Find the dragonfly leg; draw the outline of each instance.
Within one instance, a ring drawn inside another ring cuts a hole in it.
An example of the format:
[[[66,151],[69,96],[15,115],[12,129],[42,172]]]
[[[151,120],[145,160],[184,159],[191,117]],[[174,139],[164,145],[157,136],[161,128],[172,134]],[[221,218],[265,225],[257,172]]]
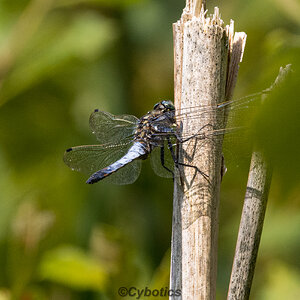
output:
[[[199,135],[199,133],[198,133],[195,134],[185,139],[183,139],[176,133],[175,135],[179,142],[182,143],[186,142],[193,138],[197,137],[201,139],[205,139],[206,137],[205,131],[204,133],[201,134],[203,135]],[[211,124],[207,124],[203,126],[199,129],[199,131],[197,132],[201,132],[205,127],[212,127],[212,125]]]
[[[165,160],[164,151],[164,147],[159,148],[161,149],[160,154],[161,164],[163,167],[164,168],[169,172],[172,174],[173,179],[174,181],[174,172],[167,167],[165,165]]]
[[[209,178],[209,176],[203,172],[196,166],[191,165],[182,163],[180,163],[175,155],[173,146],[168,136],[167,138],[168,148],[170,149],[171,155],[176,167],[178,168],[179,165],[182,166],[194,168],[196,172],[198,172],[205,178],[203,179],[207,180],[209,184],[210,183]]]

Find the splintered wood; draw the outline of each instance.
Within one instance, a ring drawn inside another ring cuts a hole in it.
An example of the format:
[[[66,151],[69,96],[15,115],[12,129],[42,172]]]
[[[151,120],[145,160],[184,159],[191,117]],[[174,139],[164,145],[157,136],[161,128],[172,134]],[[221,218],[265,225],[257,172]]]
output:
[[[181,158],[185,164],[197,167],[202,174],[192,167],[185,167],[180,170],[183,174],[181,183],[175,182],[174,191],[172,241],[171,270],[170,288],[174,290],[178,289],[182,290],[182,299],[214,299],[216,286],[217,252],[218,212],[222,162],[222,146],[223,136],[219,136],[199,141],[192,139],[182,145]],[[213,16],[207,17],[203,9],[198,13],[197,2],[189,0],[184,10],[181,19],[173,25],[174,41],[174,52],[175,108],[180,113],[190,113],[194,107],[210,107],[229,99],[232,93],[236,80],[236,76],[243,51],[246,38],[245,33],[235,37],[233,29],[233,22],[228,26],[224,26],[216,7]],[[194,118],[183,118],[178,120],[182,129],[182,139],[192,133],[203,132],[225,127],[226,112],[216,113],[212,109],[212,113],[204,113]]]

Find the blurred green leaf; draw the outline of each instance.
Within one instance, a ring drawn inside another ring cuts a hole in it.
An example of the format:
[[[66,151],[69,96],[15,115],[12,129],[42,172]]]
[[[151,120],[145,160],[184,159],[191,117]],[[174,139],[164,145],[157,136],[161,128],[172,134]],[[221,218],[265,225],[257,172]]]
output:
[[[297,71],[290,74],[286,79],[282,85],[275,89],[262,105],[257,121],[256,125],[257,143],[264,153],[268,161],[274,166],[275,170],[279,172],[282,181],[286,187],[291,187],[299,182],[299,176],[300,160],[299,155],[300,141],[299,137],[300,127],[298,112],[300,111],[299,96],[298,90],[300,74]]]
[[[279,211],[274,211],[274,208],[267,212],[265,224],[263,232],[263,238],[261,244],[261,250],[265,257],[272,256],[276,258],[283,257],[287,260],[299,253],[300,249],[299,231],[300,225],[300,215],[298,211],[293,211],[293,209],[285,209],[283,208]],[[295,199],[299,193],[299,190],[296,190],[294,194],[290,195],[292,199]],[[270,200],[273,201],[273,195],[271,194]],[[300,266],[300,261],[298,261],[298,265]]]
[[[170,264],[171,256],[170,249],[168,249],[163,258],[160,264],[156,269],[150,285],[151,290],[152,290],[156,289],[161,291],[161,295],[164,295],[165,300],[166,299],[170,298],[168,296],[169,283],[170,275]],[[149,299],[153,300],[158,297],[156,297],[150,296]]]
[[[281,11],[285,14],[292,20],[297,23],[300,24],[300,17],[299,19],[300,11],[300,4],[298,0],[288,0],[284,1],[276,0],[272,2],[278,6]]]
[[[100,17],[92,13],[85,13],[80,15],[75,18],[66,19],[63,14],[58,14],[48,19],[40,30],[36,37],[24,51],[22,56],[17,61],[16,66],[4,81],[0,93],[0,105],[27,89],[41,82],[47,78],[55,78],[59,72],[61,72],[70,65],[86,61],[89,62],[95,60],[105,52],[110,47],[117,36],[117,30],[112,21],[103,17]]]
[[[66,6],[83,4],[88,5],[92,5],[101,7],[105,7],[120,8],[126,7],[135,3],[140,2],[145,0],[63,0],[58,3],[58,6]]]
[[[300,294],[300,275],[299,271],[292,266],[280,261],[273,261],[267,268],[267,281],[262,290],[258,295],[257,299],[266,300],[298,299]]]
[[[9,290],[4,289],[0,289],[0,300],[10,300],[11,298],[11,296]]]
[[[70,246],[62,246],[45,254],[40,265],[40,277],[43,279],[62,284],[78,290],[95,290],[99,291],[104,290],[108,278],[108,274],[98,262],[78,248]]]

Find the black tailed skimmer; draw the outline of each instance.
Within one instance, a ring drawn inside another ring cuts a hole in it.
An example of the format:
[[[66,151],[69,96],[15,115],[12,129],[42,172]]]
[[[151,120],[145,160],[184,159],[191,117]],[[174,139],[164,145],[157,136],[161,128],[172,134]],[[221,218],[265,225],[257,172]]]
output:
[[[152,167],[157,175],[164,177],[174,178],[174,166],[185,165],[178,161],[176,153],[176,145],[190,140],[194,137],[203,140],[216,135],[222,135],[228,132],[232,132],[236,127],[231,127],[214,129],[200,128],[198,132],[191,133],[191,135],[182,137],[179,133],[179,123],[185,118],[204,118],[215,111],[220,111],[226,109],[229,114],[228,119],[230,124],[241,112],[246,110],[260,98],[263,92],[261,92],[236,100],[228,101],[217,105],[214,107],[196,107],[177,111],[171,101],[162,101],[156,104],[153,109],[139,119],[131,115],[125,115],[115,116],[107,112],[100,111],[96,109],[91,115],[89,120],[91,130],[101,144],[97,145],[88,145],[73,147],[66,150],[63,160],[72,170],[80,171],[89,175],[88,184],[93,184],[105,178],[112,183],[117,184],[129,184],[134,182],[138,178],[141,167],[141,160],[146,159],[150,154]],[[207,176],[197,169],[205,178]]]

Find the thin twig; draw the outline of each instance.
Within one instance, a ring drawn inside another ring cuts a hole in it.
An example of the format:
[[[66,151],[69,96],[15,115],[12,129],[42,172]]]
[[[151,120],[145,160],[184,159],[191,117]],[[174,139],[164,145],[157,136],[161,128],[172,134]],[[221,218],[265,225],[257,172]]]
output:
[[[228,295],[227,299],[231,300],[236,299],[245,300],[249,298],[255,267],[261,236],[266,208],[269,189],[270,188],[272,173],[272,168],[265,160],[261,152],[257,151],[254,151],[252,156],[246,192],[242,214],[238,236],[233,264]],[[290,71],[292,65],[288,65],[284,68],[281,68],[277,77],[274,83],[268,90],[271,91],[282,82]]]

